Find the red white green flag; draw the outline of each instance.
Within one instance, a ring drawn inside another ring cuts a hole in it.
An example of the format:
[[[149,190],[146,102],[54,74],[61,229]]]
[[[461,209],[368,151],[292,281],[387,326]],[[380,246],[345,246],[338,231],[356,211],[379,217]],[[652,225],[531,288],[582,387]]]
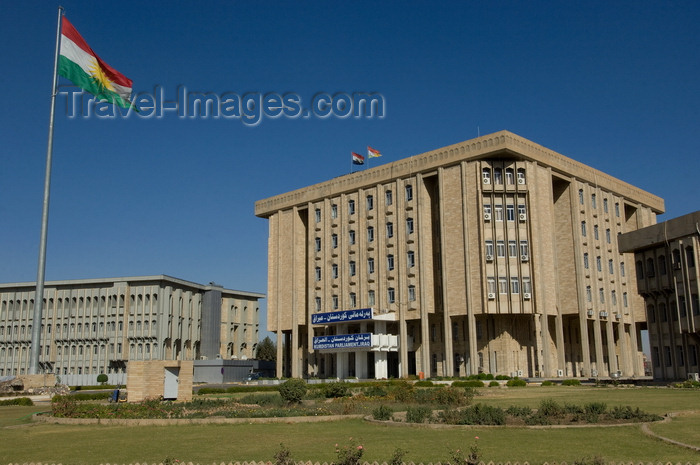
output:
[[[377,150],[369,146],[367,146],[368,152],[368,156],[369,158],[380,157],[381,155],[381,153]]]
[[[132,81],[103,61],[90,47],[70,22],[63,16],[62,21],[62,31],[58,74],[70,80],[77,86],[92,94],[100,101],[107,101],[124,108],[131,107],[130,97],[132,92]]]

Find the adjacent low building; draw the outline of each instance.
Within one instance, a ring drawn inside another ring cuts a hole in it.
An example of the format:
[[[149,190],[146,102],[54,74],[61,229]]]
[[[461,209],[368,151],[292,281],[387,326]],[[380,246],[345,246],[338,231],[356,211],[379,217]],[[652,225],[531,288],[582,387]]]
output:
[[[638,291],[645,302],[653,375],[657,379],[671,380],[689,378],[699,380],[698,349],[700,345],[700,306],[698,286],[700,279],[700,210],[693,213],[621,235],[618,239],[620,251],[634,253]]]
[[[641,331],[647,326],[643,299],[637,294],[633,254],[619,251],[616,235],[654,224],[664,208],[663,199],[509,132],[502,131],[257,201],[255,215],[268,219],[268,330],[276,332],[278,342],[277,375],[335,377],[462,376],[482,372],[533,377],[644,376]]]
[[[264,294],[226,289],[215,283],[204,285],[163,275],[118,278],[51,281],[45,282],[40,354],[41,372],[57,374],[67,384],[95,384],[96,374],[107,373],[111,382],[123,384],[129,360],[183,360],[252,358],[255,352],[259,329],[259,299],[265,298]],[[28,374],[35,298],[35,282],[0,284],[0,377]]]

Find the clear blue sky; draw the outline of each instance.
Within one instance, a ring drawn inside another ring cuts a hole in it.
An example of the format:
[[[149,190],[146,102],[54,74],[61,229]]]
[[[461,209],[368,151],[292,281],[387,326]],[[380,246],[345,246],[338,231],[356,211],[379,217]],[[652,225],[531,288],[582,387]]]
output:
[[[100,57],[134,81],[134,91],[149,93],[158,85],[173,100],[180,84],[192,91],[217,93],[298,93],[306,106],[316,92],[379,92],[386,102],[385,118],[266,118],[254,127],[235,119],[165,118],[67,118],[65,98],[57,103],[46,280],[165,274],[202,283],[215,281],[229,288],[266,292],[266,220],[254,217],[254,201],[348,173],[351,151],[365,153],[368,143],[384,154],[372,164],[385,163],[505,128],[664,198],[668,212],[659,221],[699,210],[698,128],[700,67],[700,2],[321,2],[101,2],[64,0],[66,15]],[[0,48],[5,109],[0,115],[0,282],[34,281],[36,274],[57,5],[50,2],[7,2],[3,9]]]

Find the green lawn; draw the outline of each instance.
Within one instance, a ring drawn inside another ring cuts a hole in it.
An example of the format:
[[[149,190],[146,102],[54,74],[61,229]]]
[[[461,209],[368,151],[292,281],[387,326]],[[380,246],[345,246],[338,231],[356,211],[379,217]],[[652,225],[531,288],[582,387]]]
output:
[[[29,413],[48,410],[46,406],[24,407],[0,407],[0,463],[34,462],[90,465],[102,463],[160,463],[168,457],[182,461],[206,464],[234,461],[271,461],[281,442],[290,448],[295,460],[335,461],[335,444],[348,444],[351,437],[360,442],[366,450],[363,460],[387,462],[396,447],[409,451],[403,460],[427,463],[447,460],[450,449],[465,448],[477,440],[484,461],[541,463],[566,462],[599,455],[609,461],[642,463],[700,463],[700,453],[666,444],[643,434],[639,426],[550,429],[459,427],[433,429],[424,427],[389,426],[353,420],[308,424],[281,423],[277,424],[204,425],[137,427],[109,426],[76,426],[37,424],[26,425]],[[605,402],[609,405],[631,405],[655,413],[686,410],[700,410],[700,393],[696,390],[564,387],[559,386],[510,389],[485,388],[475,401],[506,407],[515,404],[536,407],[542,398],[552,398],[563,403]],[[700,414],[679,417],[669,424],[653,424],[652,429],[662,435],[700,446]]]

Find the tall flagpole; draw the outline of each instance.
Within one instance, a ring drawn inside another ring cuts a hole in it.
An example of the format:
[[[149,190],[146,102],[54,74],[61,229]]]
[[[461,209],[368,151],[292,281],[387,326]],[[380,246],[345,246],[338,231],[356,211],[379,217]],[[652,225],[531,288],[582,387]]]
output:
[[[29,374],[39,374],[39,365],[41,342],[41,335],[45,270],[49,206],[53,140],[55,105],[58,76],[58,65],[60,49],[61,27],[61,21],[63,14],[63,6],[58,6],[58,13],[54,65],[51,100],[45,177],[39,253],[33,319],[30,359]]]

